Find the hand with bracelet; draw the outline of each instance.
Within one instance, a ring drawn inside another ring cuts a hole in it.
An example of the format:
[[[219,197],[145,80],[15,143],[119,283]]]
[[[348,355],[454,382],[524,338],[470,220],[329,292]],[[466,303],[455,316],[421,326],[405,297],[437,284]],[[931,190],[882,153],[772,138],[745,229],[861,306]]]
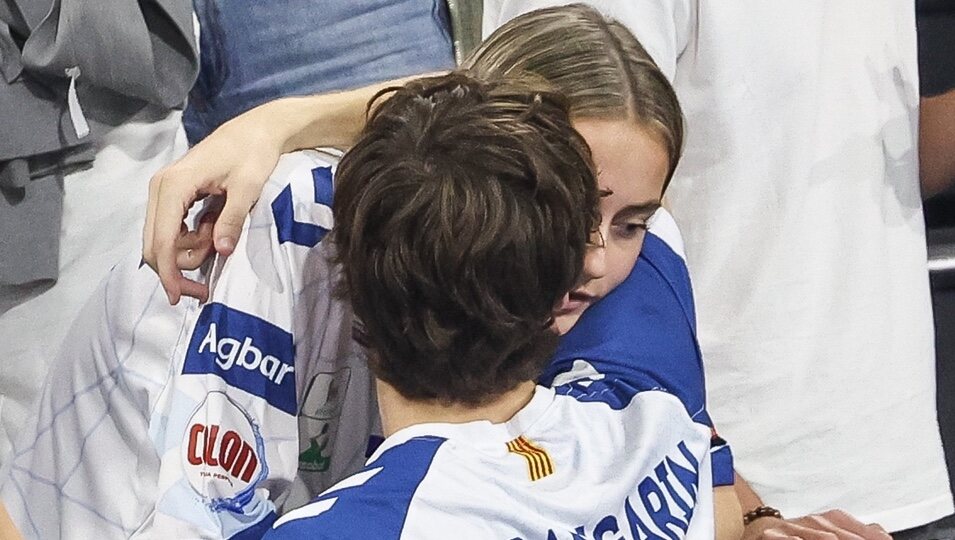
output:
[[[891,540],[891,536],[879,524],[865,524],[843,510],[833,509],[818,513],[792,518],[785,517],[775,508],[765,505],[744,479],[737,474],[735,486],[744,511],[742,540],[799,538],[806,540],[818,539]]]

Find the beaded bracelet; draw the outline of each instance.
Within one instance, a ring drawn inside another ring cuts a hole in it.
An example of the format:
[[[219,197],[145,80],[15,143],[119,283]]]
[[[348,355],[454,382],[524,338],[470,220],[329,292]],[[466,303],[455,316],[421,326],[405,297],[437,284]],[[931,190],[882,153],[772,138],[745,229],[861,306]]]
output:
[[[743,522],[744,526],[749,524],[754,521],[761,518],[767,517],[782,518],[780,511],[772,507],[763,505],[765,506],[760,506],[748,512],[743,515]]]

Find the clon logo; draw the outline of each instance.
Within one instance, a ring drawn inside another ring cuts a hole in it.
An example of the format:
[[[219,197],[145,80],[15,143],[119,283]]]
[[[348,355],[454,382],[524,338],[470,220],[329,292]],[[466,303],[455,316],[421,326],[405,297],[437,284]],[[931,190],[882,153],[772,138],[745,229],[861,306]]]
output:
[[[236,431],[228,430],[220,437],[220,425],[211,425],[195,424],[190,427],[187,454],[187,461],[193,465],[206,465],[212,467],[218,466],[229,473],[233,478],[240,478],[244,482],[249,482],[258,467],[258,459],[252,446],[241,437]],[[220,474],[221,479],[230,481]]]
[[[263,475],[265,465],[262,461],[264,447],[257,429],[249,415],[223,392],[210,392],[189,420],[181,447],[184,472],[189,483],[196,492],[206,498],[227,503],[241,497],[243,493],[254,489],[254,485]]]

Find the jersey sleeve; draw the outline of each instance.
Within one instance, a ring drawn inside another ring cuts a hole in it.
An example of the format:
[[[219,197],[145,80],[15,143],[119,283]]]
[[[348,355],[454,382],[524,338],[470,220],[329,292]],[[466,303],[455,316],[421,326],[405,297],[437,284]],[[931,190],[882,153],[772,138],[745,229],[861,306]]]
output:
[[[638,39],[669,80],[673,81],[677,60],[686,49],[695,26],[697,0],[588,0],[584,2],[626,26]],[[482,27],[484,38],[513,17],[538,9],[573,3],[569,1],[553,0],[485,0]]]
[[[164,437],[159,476],[158,516],[174,525],[184,522],[215,531],[215,537],[242,538],[268,526],[276,515],[276,500],[283,500],[299,477],[302,436],[299,415],[303,395],[323,360],[332,367],[353,357],[350,311],[335,293],[335,270],[330,245],[324,241],[333,226],[332,212],[335,157],[311,150],[282,156],[245,225],[232,256],[216,259],[208,273],[211,300],[195,309],[174,354],[178,363],[160,401],[166,417],[157,419]]]
[[[132,256],[116,266],[77,320],[52,367],[42,393],[36,418],[23,432],[3,483],[3,499],[27,538],[127,538],[138,535],[177,538],[247,538],[260,536],[276,517],[276,501],[288,491],[298,473],[300,449],[299,422],[300,396],[315,366],[334,366],[343,359],[352,359],[350,311],[332,293],[335,278],[324,237],[331,228],[334,157],[311,151],[283,156],[248,220],[234,253],[203,271],[211,286],[210,301],[204,304],[186,298],[176,306],[167,305],[156,275]]]
[[[717,434],[706,408],[704,366],[696,335],[695,309],[689,275],[682,254],[682,241],[675,223],[664,209],[653,216],[638,262],[626,280],[583,314],[578,322],[562,339],[553,361],[546,370],[540,382],[552,386],[598,379],[619,380],[639,390],[664,390],[679,398],[692,419],[711,428],[714,485],[733,484],[732,454],[729,447]]]

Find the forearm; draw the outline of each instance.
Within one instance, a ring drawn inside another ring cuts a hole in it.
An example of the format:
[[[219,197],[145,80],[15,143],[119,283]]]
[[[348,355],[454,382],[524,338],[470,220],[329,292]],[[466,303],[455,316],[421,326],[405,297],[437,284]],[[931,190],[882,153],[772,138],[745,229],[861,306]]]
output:
[[[753,510],[764,505],[762,500],[746,481],[737,472],[735,475],[734,487],[741,509],[741,515]]]
[[[368,103],[379,91],[394,86],[398,86],[417,78],[439,74],[433,73],[392,80],[342,92],[282,98],[259,106],[238,117],[233,122],[241,121],[244,126],[252,126],[280,143],[283,152],[320,146],[329,146],[341,148],[348,148],[357,137],[364,124]]]
[[[738,540],[742,535],[743,529],[741,504],[733,486],[719,486],[714,489],[714,512],[716,536],[716,540]]]
[[[920,175],[923,197],[930,197],[947,189],[955,182],[955,89],[943,94],[921,99],[919,145]]]

